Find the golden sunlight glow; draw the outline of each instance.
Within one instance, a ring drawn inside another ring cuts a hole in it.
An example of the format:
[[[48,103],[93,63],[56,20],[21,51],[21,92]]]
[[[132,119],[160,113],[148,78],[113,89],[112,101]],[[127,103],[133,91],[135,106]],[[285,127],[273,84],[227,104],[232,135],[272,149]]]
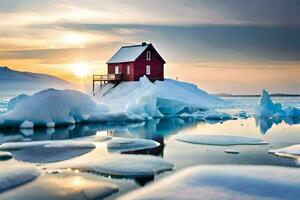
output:
[[[86,63],[82,62],[78,63],[76,63],[71,65],[71,70],[76,76],[83,77],[89,75],[91,71],[90,69],[90,65]]]

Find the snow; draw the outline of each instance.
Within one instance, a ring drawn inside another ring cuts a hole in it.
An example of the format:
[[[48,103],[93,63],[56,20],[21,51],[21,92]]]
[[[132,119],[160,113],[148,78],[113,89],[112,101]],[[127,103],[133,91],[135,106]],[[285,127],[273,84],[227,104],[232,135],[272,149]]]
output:
[[[89,96],[78,91],[49,89],[41,91],[30,96],[21,95],[12,99],[9,103],[10,107],[7,112],[0,114],[0,127],[18,127],[23,128],[46,127],[51,128],[62,125],[68,125],[77,123],[94,122],[136,122],[148,120],[161,117],[165,115],[179,115],[183,113],[193,114],[199,112],[208,114],[204,116],[208,119],[231,119],[229,114],[213,111],[214,108],[224,103],[222,100],[217,97],[210,95],[191,84],[168,79],[164,81],[157,81],[154,83],[150,82],[147,77],[143,77],[137,82],[123,82],[117,86],[111,89],[103,96],[93,99]],[[103,95],[100,90],[99,94]],[[95,99],[99,100],[96,103]]]
[[[239,151],[232,149],[225,149],[225,151],[223,152],[230,154],[239,154]]]
[[[182,112],[191,113],[201,110],[206,110],[210,108],[214,108],[219,105],[225,103],[217,97],[208,94],[200,89],[195,85],[188,83],[167,79],[163,81],[156,81],[153,83],[146,78],[148,77],[143,77],[137,82],[122,82],[102,97],[96,96],[97,99],[102,103],[110,106],[114,110],[126,110],[130,112],[141,114],[142,113],[147,117],[159,117],[163,115],[177,115]]]
[[[12,158],[13,157],[11,153],[10,152],[6,152],[0,151],[0,160],[8,160]]]
[[[279,103],[273,103],[270,97],[268,92],[265,90],[263,90],[262,93],[258,107],[256,109],[256,116],[265,117],[300,117],[300,110],[299,108],[291,107],[283,108],[283,106]]]
[[[33,180],[39,176],[40,174],[39,170],[33,167],[23,166],[8,166],[10,167],[1,168],[0,179],[0,192],[6,191],[13,188]]]
[[[57,125],[72,124],[76,122],[82,122],[86,121],[87,116],[92,114],[94,112],[102,112],[107,111],[107,107],[103,105],[98,104],[94,101],[88,96],[80,92],[71,90],[64,90],[48,89],[37,93],[29,97],[20,99],[11,110],[1,115],[0,116],[0,120],[6,120],[2,126],[18,126],[18,123],[21,128],[31,128],[35,126],[40,126],[53,127]]]
[[[155,175],[162,172],[171,170],[174,168],[174,164],[162,158],[154,156],[146,155],[116,155],[118,156],[113,156],[100,161],[95,162],[91,162],[83,164],[79,164],[71,168],[77,168],[81,170],[91,172],[118,177],[134,178],[154,176]]]
[[[145,45],[124,46],[122,47],[106,62],[109,63],[118,63],[131,62],[136,60],[146,49],[149,45],[150,44],[147,44]]]
[[[175,136],[175,139],[180,141],[197,144],[210,145],[219,145],[223,146],[238,145],[258,145],[269,144],[261,139],[240,136],[222,135],[217,135],[187,134],[180,134]]]
[[[15,159],[27,162],[42,163],[48,163],[61,161],[80,156],[85,154],[91,151],[95,148],[95,145],[88,141],[64,140],[65,141],[53,140],[51,141],[45,141],[23,142],[17,142],[5,143],[0,146],[0,150],[8,151],[12,154]]]
[[[218,199],[228,200],[233,199],[245,200],[250,199],[298,199],[300,195],[300,171],[297,169],[280,167],[256,166],[232,166],[197,166],[187,168],[145,187],[133,191],[118,198],[124,200],[132,200],[155,199],[159,200],[166,199],[171,199],[175,200],[180,199],[185,199],[192,200],[201,199],[205,200]]]
[[[160,145],[158,142],[152,140],[144,139],[140,139],[122,138],[113,138],[113,139],[107,142],[107,147],[109,152],[122,152],[139,150],[144,149],[151,149],[156,147]]]
[[[274,154],[280,156],[287,157],[300,156],[300,144],[296,144],[298,145],[294,145],[283,148],[273,150],[269,150],[269,153]]]

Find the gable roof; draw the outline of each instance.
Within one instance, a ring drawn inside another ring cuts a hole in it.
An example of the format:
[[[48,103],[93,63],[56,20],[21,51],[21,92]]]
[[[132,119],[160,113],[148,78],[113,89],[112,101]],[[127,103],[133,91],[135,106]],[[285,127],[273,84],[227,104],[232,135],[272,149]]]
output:
[[[128,62],[132,62],[136,60],[151,44],[152,47],[152,44],[150,43],[148,44],[144,43],[140,45],[124,46],[122,46],[107,62],[107,64],[120,63]],[[159,57],[164,61],[160,56]]]

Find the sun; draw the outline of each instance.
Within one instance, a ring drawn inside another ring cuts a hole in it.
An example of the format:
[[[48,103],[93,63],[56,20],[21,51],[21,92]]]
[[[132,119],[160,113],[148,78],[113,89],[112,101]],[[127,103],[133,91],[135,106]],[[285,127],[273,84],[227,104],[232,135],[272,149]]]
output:
[[[76,63],[72,64],[71,69],[74,75],[75,74],[76,76],[83,77],[84,77],[90,74],[90,65],[86,63],[82,62],[78,63]]]

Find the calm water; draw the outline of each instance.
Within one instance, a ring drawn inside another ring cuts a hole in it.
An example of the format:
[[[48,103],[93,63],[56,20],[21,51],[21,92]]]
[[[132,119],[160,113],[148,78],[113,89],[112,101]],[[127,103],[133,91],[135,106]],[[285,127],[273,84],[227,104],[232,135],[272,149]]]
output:
[[[236,165],[270,165],[279,166],[298,167],[297,161],[291,159],[279,157],[268,154],[268,150],[284,147],[300,143],[300,119],[280,118],[272,120],[251,118],[226,121],[225,122],[215,121],[205,122],[196,120],[192,118],[187,118],[170,117],[155,120],[143,123],[123,124],[97,124],[72,126],[63,128],[20,131],[0,130],[0,143],[12,141],[60,140],[98,134],[112,136],[134,138],[143,138],[155,140],[161,144],[159,147],[149,150],[143,150],[126,153],[131,154],[150,154],[162,157],[174,163],[177,170],[190,166],[215,164],[220,165],[231,164]],[[216,134],[246,136],[260,138],[270,143],[267,145],[246,145],[230,147],[206,145],[200,145],[181,142],[174,139],[175,134],[186,134],[184,133],[203,134]],[[173,173],[174,172],[167,172],[148,179],[117,179],[82,173],[85,176],[96,176],[101,180],[115,183],[120,187],[120,191],[110,197],[111,199],[135,188],[137,188]],[[238,105],[238,109],[231,106],[224,108],[226,111],[235,113],[238,110],[245,110],[250,113],[253,113],[253,107],[257,104],[258,98],[226,98],[234,104]],[[276,98],[275,101],[280,102],[286,105],[300,107],[300,98]],[[91,152],[74,159],[94,159],[95,153]],[[236,155],[224,153],[224,149],[232,148],[241,152]],[[9,163],[20,162],[13,159],[9,161],[0,162],[0,168],[5,166]],[[2,101],[2,109],[5,110],[5,101]],[[42,166],[48,168],[48,163]]]

